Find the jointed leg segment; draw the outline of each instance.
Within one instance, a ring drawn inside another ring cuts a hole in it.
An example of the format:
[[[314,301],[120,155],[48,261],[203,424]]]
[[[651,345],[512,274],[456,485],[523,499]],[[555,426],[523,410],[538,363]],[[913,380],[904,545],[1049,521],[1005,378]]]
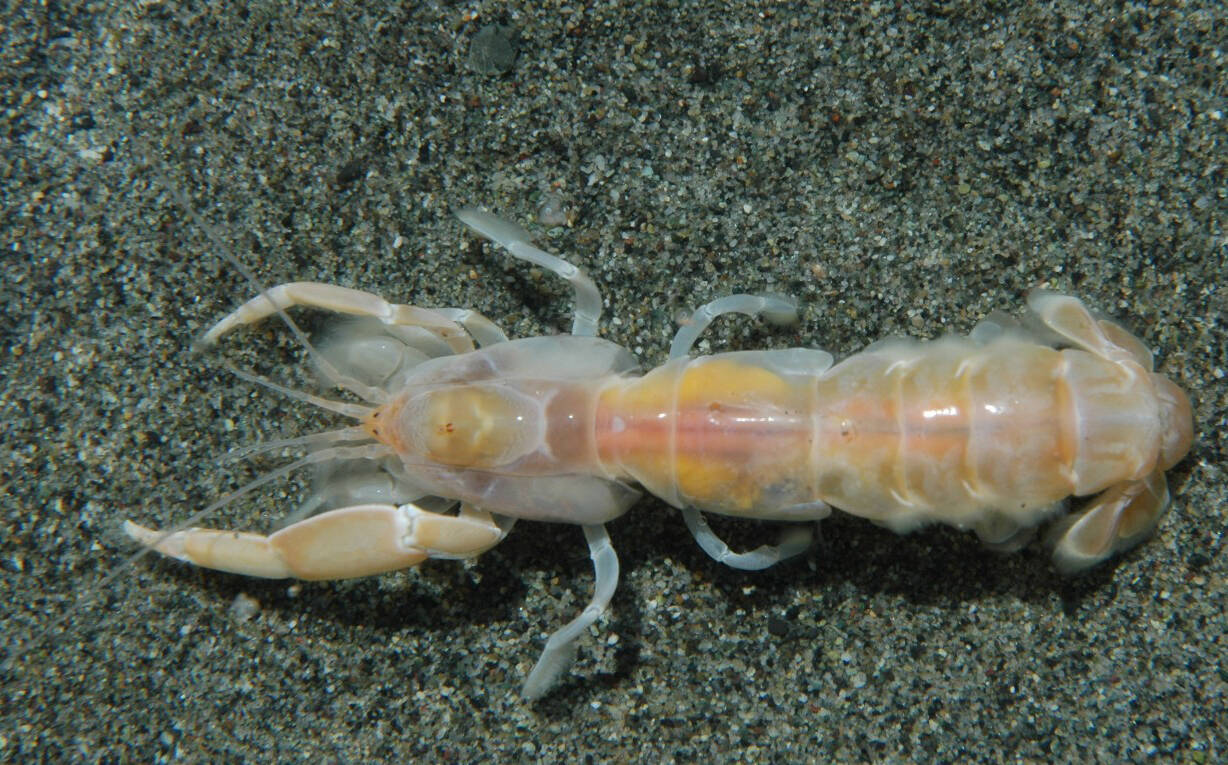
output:
[[[431,310],[462,326],[479,345],[484,347],[509,340],[502,329],[480,313],[471,309],[457,308],[436,308]]]
[[[670,355],[671,359],[687,355],[700,335],[712,321],[721,315],[731,313],[741,313],[752,317],[761,316],[773,323],[783,325],[796,323],[798,319],[796,304],[790,300],[778,296],[762,295],[734,294],[709,302],[695,310],[687,324],[679,329],[671,344]]]
[[[590,551],[590,556],[594,565],[595,580],[593,597],[581,614],[551,635],[538,661],[530,673],[522,689],[523,696],[530,700],[537,700],[548,692],[572,663],[575,657],[575,643],[606,609],[616,589],[619,576],[619,566],[618,559],[603,524],[582,526]]]
[[[582,270],[565,260],[531,245],[531,234],[517,224],[502,219],[476,207],[466,207],[455,211],[458,218],[477,233],[503,247],[513,256],[544,268],[567,280],[572,286],[575,298],[572,334],[580,336],[595,336],[602,308],[600,293],[594,283]]]
[[[702,549],[716,561],[740,570],[762,570],[806,551],[813,541],[810,529],[794,525],[785,529],[778,545],[763,545],[749,552],[739,553],[733,551],[710,527],[700,510],[686,506],[681,511],[688,529]]]

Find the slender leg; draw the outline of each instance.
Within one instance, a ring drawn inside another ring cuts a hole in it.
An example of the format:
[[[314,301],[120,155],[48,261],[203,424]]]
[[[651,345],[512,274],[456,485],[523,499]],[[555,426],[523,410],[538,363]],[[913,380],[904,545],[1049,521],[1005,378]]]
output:
[[[539,659],[522,687],[522,695],[529,700],[536,700],[546,694],[558,681],[575,659],[576,648],[575,643],[606,609],[617,587],[619,572],[618,559],[603,524],[582,526],[589,548],[595,571],[594,596],[580,615],[551,635]]]
[[[751,551],[743,553],[733,552],[726,543],[713,532],[700,511],[694,508],[688,507],[681,510],[689,531],[704,551],[718,562],[740,570],[761,570],[808,550],[813,538],[809,528],[800,526],[788,527],[783,531],[779,545],[763,545]]]
[[[505,531],[491,514],[464,508],[459,516],[448,516],[424,511],[414,505],[367,504],[337,509],[295,523],[268,536],[244,532],[192,528],[167,534],[126,521],[124,527],[129,536],[167,556],[207,568],[263,578],[296,578],[306,580],[342,579],[372,575],[414,566],[429,558],[470,558],[501,542]]]
[[[215,324],[202,338],[201,344],[212,345],[223,335],[240,326],[253,323],[291,306],[307,306],[351,315],[374,318],[390,326],[418,326],[428,329],[446,342],[456,354],[473,350],[473,343],[460,326],[438,312],[420,307],[390,303],[375,294],[334,285],[312,282],[294,282],[276,286],[247,302]]]
[[[739,313],[751,316],[763,315],[770,322],[783,325],[796,323],[798,318],[795,303],[788,299],[775,296],[763,296],[744,294],[736,294],[717,299],[699,307],[692,315],[688,324],[679,329],[671,345],[670,354],[671,359],[687,355],[700,335],[714,319],[723,314],[732,313]]]
[[[456,216],[475,232],[503,247],[513,256],[544,268],[566,280],[572,285],[575,301],[572,334],[582,336],[595,336],[602,307],[600,294],[595,284],[582,270],[563,259],[539,249],[531,244],[531,234],[518,225],[475,207],[465,207],[455,211]]]

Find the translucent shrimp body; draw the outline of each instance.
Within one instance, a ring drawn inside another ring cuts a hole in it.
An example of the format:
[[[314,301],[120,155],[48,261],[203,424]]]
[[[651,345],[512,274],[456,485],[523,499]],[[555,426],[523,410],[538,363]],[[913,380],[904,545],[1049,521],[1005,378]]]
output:
[[[602,302],[595,286],[578,268],[533,246],[520,227],[471,208],[457,212],[463,222],[509,251],[570,281],[577,301],[572,335],[508,340],[499,328],[471,310],[394,305],[372,294],[325,284],[289,283],[265,291],[224,318],[204,336],[208,344],[242,325],[279,313],[301,338],[284,309],[303,304],[360,318],[318,351],[303,339],[324,378],[367,401],[361,406],[294,392],[242,372],[240,376],[357,421],[350,427],[267,445],[307,447],[315,451],[208,507],[204,513],[300,466],[330,465],[320,487],[276,534],[193,528],[161,532],[128,523],[128,533],[146,546],[197,565],[256,576],[320,579],[362,576],[421,564],[431,558],[472,558],[501,542],[518,518],[581,525],[594,564],[595,592],[582,613],[552,635],[522,691],[530,699],[547,693],[569,666],[576,642],[606,609],[618,582],[618,560],[603,524],[629,510],[643,488],[682,510],[688,528],[706,552],[733,567],[759,569],[808,549],[809,528],[793,527],[778,544],[735,553],[708,527],[701,512],[777,521],[815,521],[837,508],[904,533],[931,522],[973,530],[990,545],[1008,550],[1019,546],[1072,495],[1096,495],[1087,505],[1059,520],[1051,535],[1056,564],[1066,570],[1086,569],[1150,535],[1170,501],[1163,474],[1189,450],[1193,432],[1189,401],[1175,385],[1152,369],[1151,353],[1120,325],[1093,317],[1078,299],[1033,291],[1025,320],[990,318],[967,336],[932,341],[884,340],[834,366],[830,353],[805,349],[738,352],[691,358],[687,354],[704,327],[723,313],[744,313],[783,322],[797,317],[790,300],[735,294],[702,306],[674,338],[670,362],[641,376],[631,353],[595,336]]]

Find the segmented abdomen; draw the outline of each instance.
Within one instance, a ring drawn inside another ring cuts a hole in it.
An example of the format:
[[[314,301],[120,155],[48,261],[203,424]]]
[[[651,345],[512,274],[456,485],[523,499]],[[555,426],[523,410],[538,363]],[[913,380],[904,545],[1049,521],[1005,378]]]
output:
[[[596,424],[597,451],[607,471],[635,479],[666,501],[726,514],[788,519],[802,506],[821,501],[903,532],[929,520],[970,527],[994,512],[1024,526],[1035,522],[1057,501],[1071,494],[1086,494],[1116,482],[1145,476],[1155,467],[1159,422],[1150,376],[1079,350],[1060,350],[1008,336],[985,342],[953,337],[931,342],[889,341],[826,370],[806,369],[804,351],[747,352],[676,360],[640,378],[619,381],[602,393]]]
[[[901,532],[933,519],[964,527],[977,523],[989,508],[1010,512],[1021,522],[1073,492],[1070,467],[1074,448],[1069,412],[1070,390],[1062,376],[1061,353],[1045,346],[1009,340],[980,346],[960,337],[929,343],[901,341],[850,358],[816,381],[818,404],[818,453],[815,465],[817,495],[843,510],[877,520]]]

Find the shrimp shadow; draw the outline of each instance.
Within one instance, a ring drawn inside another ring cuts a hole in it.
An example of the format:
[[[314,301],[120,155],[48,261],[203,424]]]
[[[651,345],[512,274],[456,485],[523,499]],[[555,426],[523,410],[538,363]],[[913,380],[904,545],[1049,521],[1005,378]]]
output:
[[[303,637],[331,632],[330,625],[365,631],[370,642],[382,645],[395,635],[431,633],[431,641],[477,627],[495,632],[508,629],[524,632],[517,661],[535,660],[545,641],[541,634],[551,632],[578,614],[592,594],[592,566],[582,534],[577,527],[522,522],[501,545],[467,565],[454,561],[429,561],[415,570],[349,580],[313,582],[259,579],[200,568],[163,558],[152,558],[143,566],[171,594],[163,609],[183,615],[195,610],[207,610],[209,620],[222,625],[240,618],[226,612],[242,595],[258,601],[260,617],[270,626],[300,621],[296,634]],[[635,640],[622,639],[613,646],[582,638],[577,663],[556,689],[535,705],[536,710],[559,718],[572,715],[577,701],[586,700],[604,688],[620,687],[639,664],[639,646]],[[603,632],[632,636],[641,628],[640,614],[633,594],[620,588],[612,599],[614,618],[601,622]],[[542,604],[571,589],[571,601],[564,609]],[[508,676],[508,693],[517,694],[524,676]],[[604,669],[592,669],[594,649],[602,652]],[[559,581],[545,593],[534,580]],[[525,612],[546,612],[546,622]]]
[[[1050,567],[1047,549],[1035,541],[1019,553],[1003,554],[985,549],[974,535],[934,525],[902,536],[839,512],[821,524],[819,539],[808,553],[762,571],[741,571],[716,563],[695,544],[677,511],[649,498],[608,527],[620,559],[623,581],[668,566],[667,559],[707,584],[734,609],[740,609],[777,639],[802,636],[793,624],[799,588],[814,594],[813,607],[833,610],[850,597],[868,601],[881,594],[955,615],[970,605],[1004,597],[1052,608],[1055,594],[1067,619],[1077,619],[1080,611],[1114,599],[1114,569],[1139,551],[1129,552],[1074,578],[1060,575]],[[502,544],[467,566],[450,561],[431,561],[413,572],[337,582],[295,583],[289,580],[261,580],[199,569],[160,559],[147,564],[183,592],[193,592],[219,603],[229,603],[242,593],[256,598],[276,622],[300,618],[371,631],[378,637],[405,633],[407,628],[438,635],[476,626],[523,630],[519,659],[535,659],[543,644],[540,633],[553,631],[577,614],[592,593],[592,565],[578,528],[522,522]],[[601,635],[618,641],[581,639],[578,661],[551,693],[531,705],[534,714],[549,720],[571,719],[579,706],[608,691],[625,688],[640,667],[646,645],[644,592],[622,585],[613,596],[612,614],[599,622]],[[713,529],[735,549],[749,549],[775,540],[781,525],[709,516]],[[541,605],[564,589],[572,590],[572,601],[564,610]],[[526,608],[549,614],[547,623],[524,615]],[[514,693],[524,677],[510,676],[508,693]],[[558,579],[545,594],[534,581]]]
[[[201,569],[164,559],[153,560],[149,566],[159,579],[172,581],[181,592],[198,594],[204,600],[225,604],[244,594],[259,601],[261,611],[278,620],[288,620],[304,616],[342,626],[360,627],[387,634],[403,631],[409,624],[431,632],[445,632],[460,624],[490,624],[513,618],[525,591],[510,561],[490,554],[470,570],[458,567],[449,572],[438,562],[424,564],[436,570],[409,573],[399,572],[357,579],[315,582],[259,579],[236,574]],[[499,582],[492,592],[490,582]]]
[[[1093,600],[1098,608],[1115,595],[1114,574],[1118,566],[1146,548],[1145,544],[1075,576],[1062,575],[1051,566],[1048,549],[1036,539],[1019,552],[1003,553],[988,549],[972,534],[941,526],[928,526],[905,536],[838,512],[820,524],[818,537],[809,552],[761,571],[742,571],[719,564],[707,556],[690,537],[679,514],[671,511],[664,531],[653,535],[658,541],[648,558],[668,556],[707,581],[735,607],[762,618],[766,626],[788,630],[772,622],[789,609],[799,589],[813,591],[821,608],[848,599],[850,588],[858,598],[868,600],[880,595],[902,599],[919,607],[932,607],[952,613],[993,599],[1010,598],[1046,608],[1057,594],[1064,614],[1072,619]],[[708,516],[712,528],[738,551],[774,542],[781,525]]]
[[[713,561],[694,543],[678,512],[649,498],[609,527],[622,564],[623,579],[650,572],[672,560],[698,580],[707,581],[732,610],[743,610],[751,620],[761,619],[763,631],[780,640],[804,639],[806,630],[791,623],[797,609],[795,597],[800,588],[815,592],[817,608],[833,609],[849,597],[850,586],[858,599],[871,600],[878,594],[899,597],[920,607],[931,606],[955,615],[971,605],[1004,596],[1051,607],[1056,592],[1066,617],[1074,619],[1089,598],[1102,602],[1107,592],[1114,594],[1113,571],[1130,552],[1077,577],[1065,577],[1051,568],[1048,553],[1038,542],[1017,553],[1005,554],[986,549],[975,536],[942,527],[930,527],[904,537],[850,516],[837,515],[823,522],[819,539],[809,553],[761,571],[740,571]],[[644,633],[644,593],[622,586],[613,599],[613,616],[601,632],[621,637],[614,651],[613,670],[585,676],[586,651],[594,651],[593,641],[582,641],[578,665],[551,694],[533,704],[534,713],[549,720],[572,719],[578,706],[607,691],[623,688],[633,677],[648,643]],[[776,539],[779,524],[710,517],[711,526],[735,549],[749,549]],[[578,557],[569,564],[578,574],[589,564]]]

